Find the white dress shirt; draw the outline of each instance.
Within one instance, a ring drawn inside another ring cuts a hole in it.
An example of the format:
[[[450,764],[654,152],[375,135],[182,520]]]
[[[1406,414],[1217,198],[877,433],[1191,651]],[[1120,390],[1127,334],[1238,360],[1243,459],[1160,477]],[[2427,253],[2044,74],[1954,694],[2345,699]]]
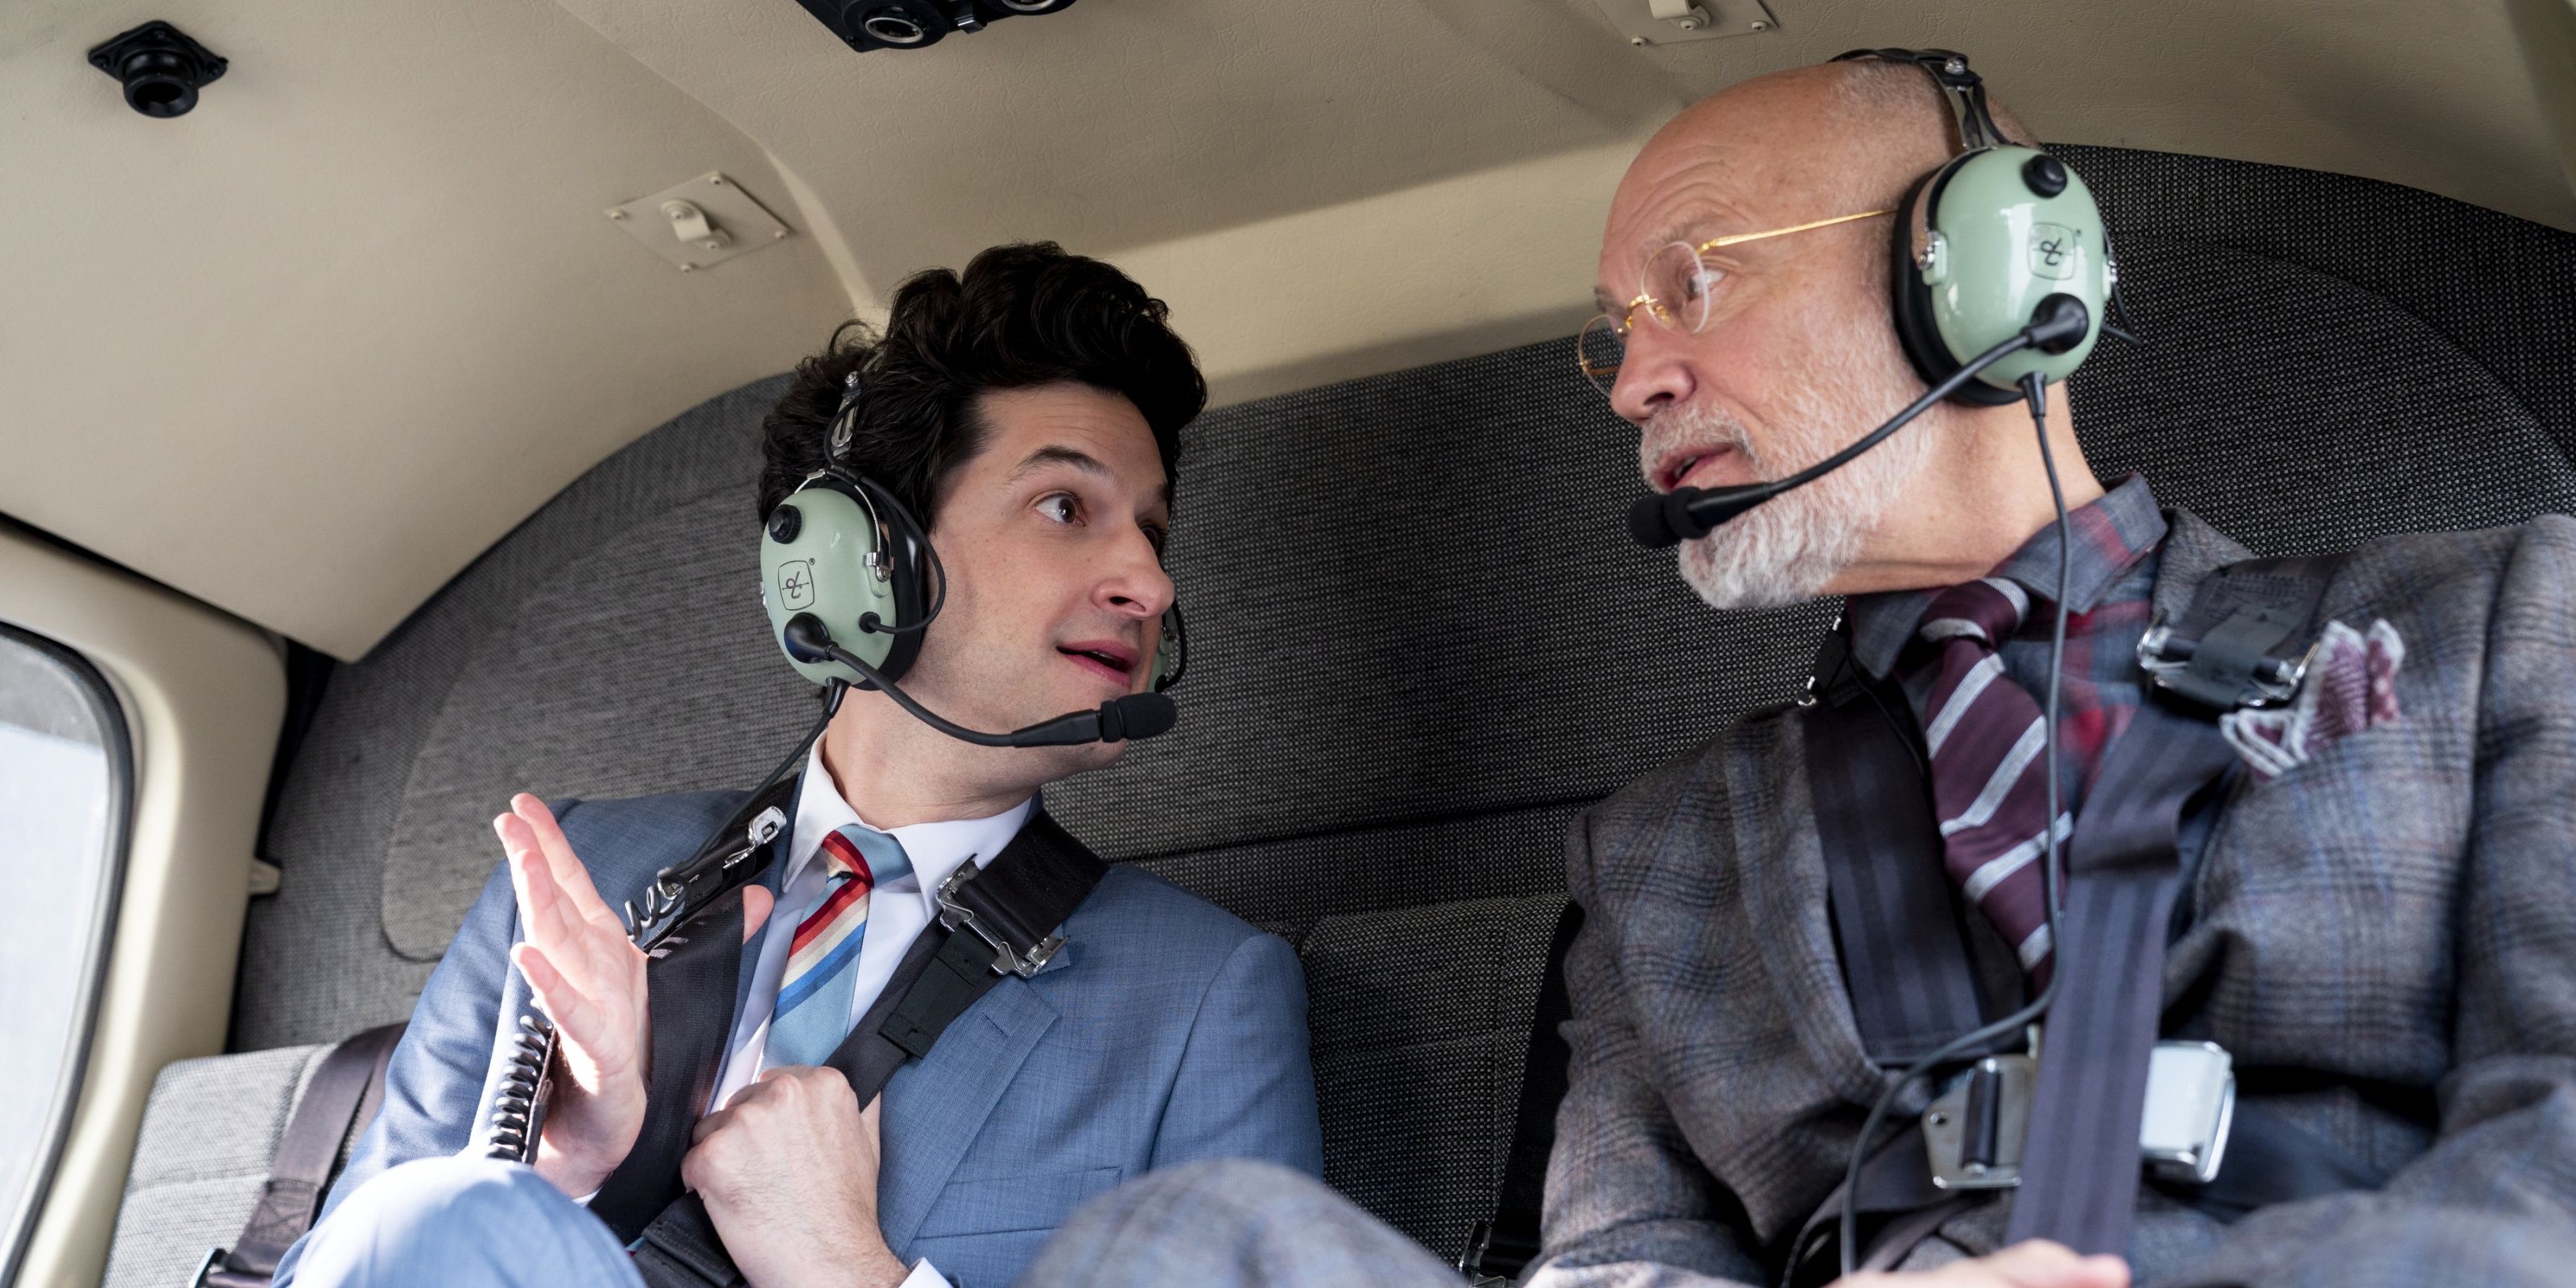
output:
[[[849,824],[868,826],[844,798],[824,766],[819,738],[807,759],[791,831],[795,848],[781,877],[778,902],[764,931],[750,987],[737,1019],[708,1109],[720,1106],[766,1067],[765,1046],[798,915],[813,904],[827,879],[827,868],[816,861],[824,837]],[[988,818],[921,823],[892,829],[914,870],[873,890],[851,1001],[850,1024],[872,1008],[911,943],[936,914],[934,891],[966,861],[986,867],[1018,833],[1036,805],[1034,797]],[[900,1288],[950,1288],[926,1258],[916,1264]]]

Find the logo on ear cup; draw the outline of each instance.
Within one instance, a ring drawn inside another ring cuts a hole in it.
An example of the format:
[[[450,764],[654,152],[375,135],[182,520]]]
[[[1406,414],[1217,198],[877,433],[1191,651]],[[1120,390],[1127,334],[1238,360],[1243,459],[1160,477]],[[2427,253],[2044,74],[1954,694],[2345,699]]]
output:
[[[796,611],[812,608],[816,598],[816,581],[812,559],[782,561],[776,569],[776,581],[782,604],[786,611]]]
[[[2071,279],[2075,273],[2081,247],[2081,232],[2056,223],[2041,222],[2033,224],[2028,259],[2030,272],[2038,276],[2061,281]]]

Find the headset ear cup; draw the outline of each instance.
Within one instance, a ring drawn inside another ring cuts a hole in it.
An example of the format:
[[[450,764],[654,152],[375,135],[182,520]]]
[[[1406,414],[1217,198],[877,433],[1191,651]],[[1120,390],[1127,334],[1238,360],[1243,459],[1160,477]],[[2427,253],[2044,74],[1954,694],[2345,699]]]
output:
[[[760,542],[761,596],[773,639],[799,673],[818,685],[837,679],[863,688],[870,686],[843,663],[810,654],[791,643],[786,633],[796,619],[810,617],[837,643],[886,671],[909,663],[917,636],[867,633],[861,626],[871,615],[891,625],[918,618],[918,609],[890,575],[887,529],[877,515],[885,508],[871,492],[845,475],[827,471],[809,477],[764,520]]]
[[[1929,387],[1957,372],[1965,360],[1951,351],[1934,320],[1932,291],[1914,257],[1913,233],[1918,212],[1927,231],[1939,229],[1936,209],[1944,180],[1970,153],[1952,159],[1915,180],[1897,206],[1889,253],[1891,316],[1899,343],[1916,375]],[[1951,395],[1948,401],[1980,406],[1998,406],[2018,401],[2020,395],[1972,380]]]
[[[904,508],[894,503],[890,493],[872,480],[862,478],[859,483],[873,495],[876,512],[888,538],[884,553],[890,564],[888,580],[894,592],[897,619],[887,625],[908,626],[923,621],[932,598],[930,563],[926,553],[927,537],[908,522]],[[919,656],[927,630],[911,630],[890,636],[888,655],[877,669],[889,679],[900,682]]]

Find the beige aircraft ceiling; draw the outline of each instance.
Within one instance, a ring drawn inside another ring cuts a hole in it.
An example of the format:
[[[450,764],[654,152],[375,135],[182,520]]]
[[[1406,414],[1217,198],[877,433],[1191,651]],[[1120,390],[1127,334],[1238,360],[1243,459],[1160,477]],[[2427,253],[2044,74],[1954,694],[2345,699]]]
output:
[[[463,565],[595,461],[698,400],[787,366],[850,312],[871,313],[901,275],[1001,240],[1044,237],[1117,261],[1170,301],[1224,401],[1541,338],[1581,321],[1605,198],[1635,143],[1681,103],[1741,77],[1871,43],[1961,47],[2045,137],[2277,162],[2395,180],[2571,230],[2576,0],[1968,0],[1768,0],[1772,31],[1639,49],[1620,36],[1598,0],[1092,0],[919,50],[852,54],[791,0],[22,0],[0,7],[0,170],[14,179],[0,305],[0,510],[341,658],[361,655]],[[608,207],[722,171],[788,224],[790,237],[706,270],[683,275],[603,216]],[[232,61],[192,115],[163,122],[133,114],[83,51],[153,17],[171,20]]]

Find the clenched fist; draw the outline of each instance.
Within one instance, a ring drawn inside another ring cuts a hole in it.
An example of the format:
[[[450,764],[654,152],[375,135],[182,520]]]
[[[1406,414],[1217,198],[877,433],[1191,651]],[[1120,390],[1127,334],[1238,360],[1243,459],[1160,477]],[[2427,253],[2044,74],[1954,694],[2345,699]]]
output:
[[[879,1101],[861,1110],[845,1077],[834,1069],[791,1066],[766,1070],[718,1111],[699,1121],[681,1171],[683,1183],[699,1194],[735,1263],[753,1288],[896,1288],[908,1270],[887,1248],[878,1225]]]

